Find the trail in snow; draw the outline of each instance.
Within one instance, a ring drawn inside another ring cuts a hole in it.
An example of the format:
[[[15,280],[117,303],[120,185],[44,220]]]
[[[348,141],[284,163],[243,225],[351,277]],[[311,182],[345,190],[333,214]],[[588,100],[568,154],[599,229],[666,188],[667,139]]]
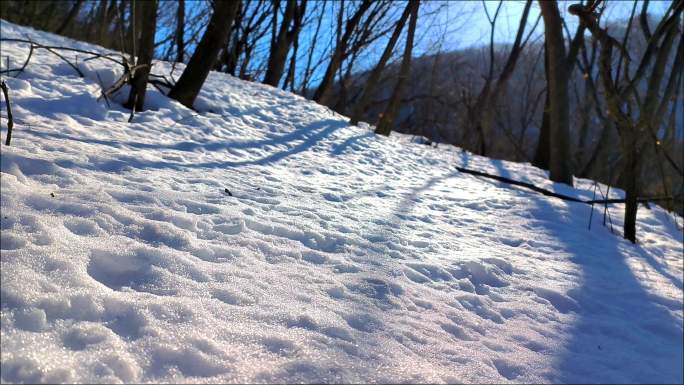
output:
[[[590,206],[557,200],[454,171],[454,164],[518,179],[585,199],[591,198],[592,181],[578,180],[576,189],[548,182],[545,174],[531,166],[473,156],[454,148],[433,148],[409,143],[403,136],[375,137],[367,127],[348,126],[346,118],[293,94],[212,72],[197,102],[198,115],[149,88],[148,109],[126,124],[129,112],[113,102],[111,108],[98,101],[100,76],[106,84],[116,80],[118,70],[101,61],[78,62],[86,78],[77,78],[69,67],[47,52],[38,51],[22,76],[7,79],[17,120],[12,147],[2,147],[1,164],[2,209],[1,362],[3,382],[504,382],[682,382],[682,234],[673,218],[657,207],[639,209],[639,246],[631,245],[596,222],[587,230]],[[43,43],[95,48],[1,21],[2,37],[30,36]],[[2,55],[19,64],[28,51],[20,44],[2,43]],[[610,210],[616,229],[620,229],[620,206]],[[171,64],[158,62],[154,72],[168,73]]]

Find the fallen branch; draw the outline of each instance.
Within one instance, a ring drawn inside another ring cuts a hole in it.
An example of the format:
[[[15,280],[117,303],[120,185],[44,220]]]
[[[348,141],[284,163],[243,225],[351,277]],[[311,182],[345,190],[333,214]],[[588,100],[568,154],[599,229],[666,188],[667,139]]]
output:
[[[73,63],[57,51],[65,51],[81,53],[88,56],[82,61],[84,62],[96,59],[106,59],[123,67],[124,71],[123,75],[113,84],[108,89],[104,90],[104,85],[98,74],[98,78],[102,89],[101,95],[97,99],[104,98],[109,106],[108,99],[121,88],[132,80],[137,70],[147,66],[148,65],[139,65],[131,66],[125,56],[118,54],[104,54],[75,48],[56,46],[50,46],[37,43],[29,39],[7,38],[0,38],[0,42],[7,42],[24,43],[29,44],[29,53],[21,68],[10,69],[8,64],[7,69],[0,71],[0,74],[16,72],[15,77],[22,73],[29,63],[35,49],[44,49],[53,54],[61,59],[74,69],[80,77],[84,77],[83,72]],[[161,92],[167,94],[160,87],[172,88],[173,84],[164,76],[150,73],[149,76],[155,78],[147,82],[151,84]],[[119,61],[114,57],[120,57]]]
[[[122,76],[108,89],[102,93],[101,97],[109,97],[123,87],[124,85],[129,84],[135,75],[135,71],[139,69],[148,66],[143,64],[131,67],[126,60],[123,62],[124,72]]]
[[[32,56],[34,50],[34,46],[32,43],[30,46],[29,53],[25,61],[22,66],[18,71],[18,73],[14,76],[17,77],[24,71],[24,70],[28,64]],[[9,59],[8,61],[7,70],[9,74]]]
[[[492,179],[509,184],[523,187],[547,196],[549,196],[568,201],[582,203],[590,205],[595,204],[625,203],[626,199],[613,199],[585,200],[554,192],[534,185],[530,183],[515,180],[505,177],[486,173],[457,166],[457,170],[464,173]],[[637,201],[641,203],[649,202],[668,201],[676,200],[676,197],[670,196],[662,196],[660,197],[645,197],[637,198]]]
[[[110,104],[108,98],[104,93],[105,91],[104,84],[98,72],[96,72],[97,77],[100,85],[100,89],[101,93],[100,92],[100,97],[103,97],[105,101],[108,108],[110,108]],[[99,96],[98,99],[99,101]]]
[[[0,81],[0,87],[2,90],[5,99],[5,103],[7,108],[7,113],[8,121],[7,125],[8,129],[5,145],[9,146],[10,144],[13,126],[13,118],[11,110],[10,101],[8,91],[8,87],[4,81]]]
[[[19,69],[9,69],[9,66],[6,70],[0,71],[0,73],[21,72],[25,68],[29,61],[32,53],[34,49],[44,49],[54,54],[63,60],[73,68],[74,68],[81,77],[83,77],[82,72],[72,63],[62,55],[56,52],[57,50],[81,53],[90,56],[82,61],[88,61],[96,59],[103,59],[108,60],[120,65],[124,65],[123,62],[116,59],[111,56],[121,56],[122,60],[124,56],[112,54],[104,54],[75,48],[58,46],[50,46],[37,43],[29,39],[7,38],[0,38],[0,42],[7,42],[24,43],[29,44],[30,51],[28,57],[23,66]]]
[[[482,172],[468,169],[456,166],[456,169],[461,172],[474,175],[488,178],[493,179],[509,184],[511,184],[527,188],[541,194],[558,198],[565,200],[570,201],[585,203],[583,200],[565,195],[553,192],[536,186],[532,184],[525,182],[518,181],[508,178],[496,175],[489,174]]]

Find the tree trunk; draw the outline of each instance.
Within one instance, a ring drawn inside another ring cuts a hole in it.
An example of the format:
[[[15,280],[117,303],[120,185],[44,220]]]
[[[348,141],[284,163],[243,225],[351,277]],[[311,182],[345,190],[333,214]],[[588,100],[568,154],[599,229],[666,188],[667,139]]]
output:
[[[111,28],[117,24],[116,18],[117,16],[118,3],[117,0],[110,0],[110,5],[107,11],[107,15],[102,27],[101,34],[103,37],[103,39],[106,43],[105,47],[110,48],[115,47],[118,36],[112,33],[115,29]]]
[[[624,185],[626,203],[623,228],[624,238],[636,244],[636,221],[638,205],[637,199],[639,191],[638,186],[639,162],[635,144],[633,138],[627,138],[625,142],[623,151],[625,155],[623,172],[622,176]],[[625,130],[620,131],[625,132]]]
[[[178,5],[176,19],[176,30],[175,34],[176,52],[176,62],[183,62],[185,54],[184,28],[185,20],[185,0],[178,0]]]
[[[192,108],[195,100],[203,84],[216,61],[221,48],[226,46],[229,38],[229,33],[239,5],[239,1],[218,1],[214,3],[214,11],[209,22],[208,26],[181,76],[169,93],[169,97],[178,101],[187,107]]]
[[[417,20],[420,0],[409,0],[410,12],[411,12],[404,53],[397,82],[393,91],[391,98],[387,107],[376,127],[375,133],[387,136],[390,134],[400,102],[403,86],[409,75],[413,43]]]
[[[327,2],[322,2],[321,10],[317,18],[317,22],[315,30],[313,35],[311,39],[311,43],[308,50],[307,61],[304,71],[302,80],[300,86],[299,93],[304,96],[308,87],[309,80],[313,72],[312,65],[313,56],[316,51],[316,46],[317,44],[322,22],[324,18]]]
[[[387,62],[390,58],[395,45],[403,29],[411,10],[411,5],[409,2],[396,25],[392,35],[389,40],[378,63],[373,70],[366,81],[360,98],[353,109],[351,115],[350,124],[356,125],[360,120],[365,108],[368,104],[373,93],[380,79],[380,75],[384,69]]]
[[[286,7],[276,39],[272,42],[268,62],[267,69],[263,83],[276,87],[278,86],[284,70],[287,57],[292,42],[289,38],[289,28],[295,16],[295,10],[297,6],[296,0],[287,0]]]
[[[547,87],[542,115],[542,122],[540,129],[539,137],[534,157],[532,163],[532,165],[545,170],[549,170],[550,148],[550,141],[549,112],[550,108],[549,89]],[[548,83],[549,76],[548,59],[548,50],[545,43],[544,63],[545,77]]]
[[[132,87],[125,107],[139,111],[144,110],[144,102],[148,78],[154,51],[154,38],[156,30],[157,0],[148,0],[135,2],[136,13],[141,20],[146,20],[139,32],[137,59],[136,65],[146,65],[136,70],[131,83]]]
[[[361,18],[366,11],[372,4],[371,0],[364,0],[352,17],[347,21],[344,34],[340,39],[334,50],[332,57],[321,82],[314,95],[312,100],[325,105],[328,90],[332,86],[335,74],[342,63],[342,60],[346,52],[349,41]]]
[[[548,89],[547,90],[544,105],[542,120],[539,137],[534,157],[531,164],[542,169],[549,170],[551,143],[549,120],[550,103]],[[584,33],[586,28],[581,22],[570,45],[568,54],[565,60],[566,73],[568,77],[571,76],[575,61],[579,51],[584,42]],[[544,53],[545,51],[544,62],[545,75],[548,82],[549,77],[548,58],[548,51],[545,44]]]
[[[564,40],[562,32],[562,21],[556,1],[544,1],[540,0],[539,3],[544,20],[546,45],[548,52],[549,79],[547,79],[549,100],[550,155],[549,162],[550,180],[568,184],[572,186],[573,182],[571,167],[571,159],[569,145],[569,117],[568,78]]]
[[[229,46],[226,51],[226,55],[221,59],[225,67],[224,71],[235,77],[238,61],[241,54],[242,40],[240,29],[244,19],[246,10],[243,8],[243,4],[246,8],[246,5],[241,3],[241,5],[238,9],[232,28],[231,34],[233,41],[229,42]],[[248,24],[242,33],[245,37],[249,35]]]
[[[117,50],[122,52],[126,52],[126,48],[125,50],[126,43],[123,38],[124,32],[126,29],[125,14],[128,2],[127,0],[121,0],[118,5],[118,9],[117,9],[113,34],[114,38],[113,43],[114,41],[113,47]]]
[[[107,0],[100,0],[96,10],[93,18],[88,29],[88,38],[94,40],[97,44],[102,45],[102,36],[101,32],[102,26],[106,17],[107,6],[108,4]]]
[[[291,84],[290,90],[294,93],[295,85],[296,66],[299,43],[299,37],[303,24],[303,19],[306,8],[307,0],[302,0],[300,6],[296,8],[296,12],[294,20],[294,24],[292,29],[288,35],[288,37],[293,47],[293,53],[287,75]],[[288,78],[287,77],[282,89],[287,89]]]
[[[104,46],[109,46],[109,42],[112,40],[109,34],[109,29],[111,25],[116,8],[116,0],[110,0],[109,5],[104,11],[101,16],[98,22],[99,26],[98,27],[97,38],[98,42]],[[103,4],[107,4],[107,0],[103,0]]]
[[[619,131],[624,164],[622,182],[626,195],[626,203],[624,221],[624,237],[632,242],[636,242],[636,232],[637,198],[639,191],[640,161],[639,140],[648,139],[653,129],[659,129],[662,119],[662,113],[657,112],[667,107],[664,103],[669,103],[668,98],[660,95],[661,83],[666,72],[666,64],[669,60],[668,56],[675,38],[681,35],[679,28],[680,15],[684,12],[684,2],[680,1],[672,3],[670,15],[662,19],[649,39],[636,71],[621,92],[612,78],[613,59],[612,61],[612,47],[618,48],[623,56],[628,56],[625,47],[608,34],[607,30],[600,27],[595,13],[580,4],[571,5],[568,10],[572,14],[578,16],[581,21],[601,44],[599,67],[604,89],[609,118],[615,123]],[[647,79],[648,85],[644,99],[636,97],[635,101],[639,108],[639,117],[636,124],[631,114],[622,111],[623,105],[632,106],[631,93],[642,79]],[[670,69],[671,76],[679,75],[678,69]],[[650,35],[647,25],[643,34]],[[652,66],[649,65],[655,53],[655,61]],[[644,76],[650,67],[650,76]]]
[[[83,0],[76,0],[66,17],[63,21],[61,25],[56,29],[55,33],[58,34],[62,34],[65,30],[67,27],[76,16],[79,12],[83,3]]]

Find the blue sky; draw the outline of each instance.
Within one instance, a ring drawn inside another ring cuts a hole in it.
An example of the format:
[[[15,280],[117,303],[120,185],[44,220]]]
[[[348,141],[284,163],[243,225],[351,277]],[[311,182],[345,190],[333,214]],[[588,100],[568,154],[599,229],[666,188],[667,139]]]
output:
[[[492,16],[499,2],[498,0],[443,1],[433,0],[422,1],[416,36],[416,45],[413,52],[414,56],[433,53],[438,50],[448,51],[488,44],[490,28],[484,9],[485,5]],[[494,38],[496,43],[508,43],[513,41],[525,3],[525,0],[504,0],[496,26]],[[627,18],[633,5],[632,1],[608,0],[604,20],[618,20]],[[369,48],[366,55],[360,58],[356,67],[356,71],[368,69],[374,65],[384,46],[386,39],[380,39]],[[326,12],[329,15],[323,23],[318,42],[329,42],[335,31],[335,20],[333,8],[337,9],[338,3],[332,1]],[[560,10],[572,32],[576,27],[577,21],[575,17],[566,14],[567,7],[577,0],[567,1],[560,0]],[[303,31],[300,40],[300,53],[306,53],[314,25],[310,25],[308,30]],[[540,13],[538,3],[534,1],[529,14],[526,33],[532,28]],[[656,13],[663,13],[671,1],[652,0],[649,11]],[[190,14],[200,6],[205,6],[203,1],[186,1],[186,13]],[[543,38],[543,21],[539,21],[532,38]],[[320,44],[316,50],[321,56],[328,53],[324,51],[329,48],[330,44]],[[396,1],[394,13],[400,13],[404,6],[405,1]],[[397,55],[403,48],[403,41],[399,41],[395,49]],[[158,39],[162,38],[168,31],[162,29],[158,34]],[[313,1],[308,4],[308,12],[316,6]],[[192,52],[192,47],[188,47],[188,53]],[[267,43],[268,35],[262,45]],[[637,10],[642,6],[639,2]]]
[[[448,2],[448,8],[441,11],[439,22],[451,22],[452,26],[456,33],[449,34],[446,46],[451,49],[457,49],[480,45],[488,43],[490,28],[483,6],[487,7],[491,16],[493,15],[499,2],[498,0],[472,1],[454,1]],[[513,42],[525,4],[525,0],[504,0],[496,27],[495,42],[500,43]],[[607,0],[604,20],[619,20],[628,18],[633,5],[633,1],[621,0]],[[577,25],[577,18],[566,13],[568,6],[580,2],[576,0],[568,1],[560,0],[559,5],[560,11],[572,32]],[[649,12],[662,14],[670,4],[671,1],[655,0],[650,2]],[[540,13],[539,5],[536,0],[532,4],[528,20],[528,28],[531,28]],[[425,1],[423,5],[424,12],[431,7],[436,7],[439,1]],[[543,34],[543,22],[540,22],[534,34]],[[637,5],[637,13],[641,8],[641,0]]]

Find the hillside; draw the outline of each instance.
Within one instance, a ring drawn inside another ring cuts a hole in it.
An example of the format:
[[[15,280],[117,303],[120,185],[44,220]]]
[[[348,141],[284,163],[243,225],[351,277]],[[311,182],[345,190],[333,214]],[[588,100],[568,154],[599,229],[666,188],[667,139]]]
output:
[[[602,225],[602,208],[596,207],[589,230],[590,206],[555,199],[455,171],[456,165],[506,176],[590,200],[594,182],[577,179],[576,189],[550,183],[543,172],[528,165],[476,157],[455,147],[436,148],[410,143],[406,136],[376,137],[368,127],[348,126],[346,118],[297,95],[212,72],[192,112],[150,87],[145,110],[128,123],[129,111],[120,106],[127,94],[125,87],[113,101],[98,100],[102,83],[111,84],[121,73],[105,60],[77,61],[84,79],[54,54],[38,49],[26,69],[17,78],[7,77],[16,124],[11,146],[1,146],[1,378],[3,383],[72,382],[446,382],[495,383],[518,382],[683,382],[682,220],[657,207],[640,208],[636,247]],[[39,43],[97,50],[92,46],[0,21],[2,38],[31,38]],[[21,66],[29,52],[25,44],[2,42],[2,65]],[[609,210],[616,234],[622,227],[620,206]],[[168,75],[171,63],[157,62],[153,72]],[[2,139],[8,132],[2,101]]]

